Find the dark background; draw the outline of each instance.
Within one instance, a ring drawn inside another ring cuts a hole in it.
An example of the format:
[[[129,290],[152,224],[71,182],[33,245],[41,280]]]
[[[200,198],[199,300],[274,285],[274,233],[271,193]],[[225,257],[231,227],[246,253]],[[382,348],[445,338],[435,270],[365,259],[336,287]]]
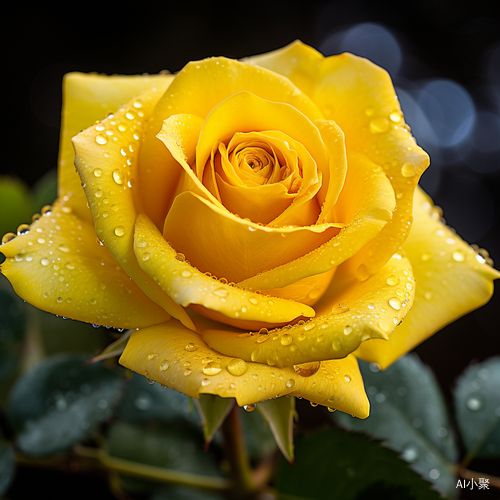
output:
[[[7,13],[4,25],[13,24],[13,30],[4,44],[4,77],[3,118],[6,125],[1,173],[17,176],[31,185],[56,165],[60,122],[62,76],[69,71],[133,74],[157,72],[164,69],[178,71],[189,61],[217,55],[239,58],[276,49],[298,38],[327,55],[347,51],[368,57],[391,72],[406,118],[418,142],[431,156],[431,166],[421,183],[443,209],[446,220],[467,241],[488,249],[493,259],[500,263],[500,50],[500,22],[490,3],[422,0],[418,2],[374,2],[368,1],[304,2],[300,8],[264,2],[195,5],[187,2],[150,3],[101,5],[97,2],[65,4],[58,8],[38,7]],[[497,317],[500,306],[499,290],[488,305],[447,327],[415,350],[437,374],[448,396],[455,379],[468,364],[500,353],[500,330]]]

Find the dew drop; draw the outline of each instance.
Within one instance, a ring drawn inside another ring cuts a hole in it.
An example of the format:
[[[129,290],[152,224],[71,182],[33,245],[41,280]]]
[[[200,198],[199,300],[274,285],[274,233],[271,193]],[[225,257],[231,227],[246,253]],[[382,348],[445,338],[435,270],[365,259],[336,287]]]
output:
[[[295,381],[294,379],[291,379],[287,380],[285,384],[287,388],[291,388],[295,386]]]
[[[389,305],[395,310],[400,310],[401,308],[401,302],[397,297],[393,297],[389,299]]]
[[[245,405],[244,404],[243,409],[248,412],[253,412],[255,410],[256,406],[255,402],[254,404]]]
[[[164,359],[160,364],[159,367],[160,371],[166,371],[169,367],[170,365],[168,360]]]
[[[286,346],[290,345],[293,341],[293,337],[291,335],[287,334],[286,334],[282,336],[280,340],[281,345]]]
[[[30,227],[28,224],[22,224],[18,226],[17,230],[17,234],[18,236],[29,233]]]
[[[185,350],[188,352],[193,352],[197,350],[199,348],[193,343],[189,343],[185,346]]]
[[[213,293],[218,296],[222,298],[224,298],[228,297],[229,293],[230,292],[226,289],[221,287],[219,288],[215,289]]]
[[[153,380],[149,378],[145,379],[147,380],[148,384],[153,385],[155,383],[154,380]]]
[[[321,365],[320,362],[308,362],[310,363],[305,363],[297,365],[293,365],[293,367],[295,371],[299,376],[304,377],[309,377],[315,374],[319,369]]]
[[[96,177],[101,177],[103,172],[102,169],[98,168],[96,168],[95,170],[94,168],[93,175]]]
[[[401,120],[402,116],[400,111],[396,110],[395,110],[391,112],[389,116],[391,121],[395,123],[399,123]]]
[[[41,264],[44,266],[48,266],[49,264],[49,260],[46,258],[42,258],[41,260]]]
[[[219,363],[214,361],[208,363],[204,366],[202,370],[205,375],[213,376],[221,372],[221,367]]]
[[[250,297],[249,300],[250,303],[254,305],[258,305],[259,301],[254,297]]]
[[[399,282],[399,278],[395,275],[390,275],[387,279],[387,284],[393,286],[397,285]]]
[[[481,397],[476,395],[472,395],[467,399],[466,404],[467,408],[472,411],[480,411],[484,406],[484,401]]]
[[[346,312],[349,311],[349,306],[346,304],[342,302],[340,302],[332,308],[332,313],[335,314],[341,314]]]
[[[369,303],[367,307],[369,308],[367,309],[374,310],[375,308],[375,304],[373,303]]]
[[[58,250],[64,253],[67,253],[71,250],[64,244],[62,244],[58,246]]]
[[[389,130],[390,124],[388,119],[384,117],[378,117],[373,119],[372,119],[369,124],[370,130],[372,133],[381,133],[386,132]]]
[[[417,449],[414,445],[410,444],[404,447],[402,453],[402,458],[406,461],[411,463],[415,461],[419,456],[418,450]]]
[[[242,359],[237,358],[233,358],[228,364],[227,369],[232,376],[240,376],[244,374],[247,370],[247,363]]]
[[[115,226],[114,232],[116,236],[120,237],[124,236],[125,232],[125,230],[124,226],[117,226],[116,228]]]
[[[207,378],[204,378],[201,383],[203,387],[205,387],[211,384],[211,380]]]
[[[344,328],[343,333],[344,331],[344,335],[349,335],[351,334],[353,330],[351,326],[348,325]]]
[[[192,372],[192,370],[190,369],[186,369],[184,372],[184,376],[189,376]]]
[[[347,383],[350,383],[351,381],[351,377],[349,375],[345,375],[344,378]]]
[[[2,243],[2,245],[12,240],[16,237],[16,234],[11,232],[8,232],[3,236],[1,241]]]
[[[107,139],[104,135],[100,134],[98,134],[97,136],[96,134],[95,140],[97,144],[103,145],[107,143]]]
[[[415,166],[413,164],[409,163],[404,163],[401,169],[401,174],[406,178],[411,178],[415,176],[416,174]]]
[[[191,272],[186,270],[184,271],[182,271],[181,276],[185,278],[187,278],[191,277]]]
[[[457,262],[462,262],[465,260],[465,256],[462,250],[456,250],[452,255],[453,260]]]
[[[125,176],[121,170],[119,169],[115,169],[112,174],[113,179],[115,183],[119,185],[123,185],[125,181]]]

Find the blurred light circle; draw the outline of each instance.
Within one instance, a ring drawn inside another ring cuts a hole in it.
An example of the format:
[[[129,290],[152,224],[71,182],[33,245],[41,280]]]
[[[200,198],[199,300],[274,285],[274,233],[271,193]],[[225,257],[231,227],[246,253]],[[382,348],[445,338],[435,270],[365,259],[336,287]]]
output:
[[[492,113],[486,112],[482,112],[477,114],[474,130],[473,130],[471,139],[474,148],[480,152],[491,153],[500,150],[500,117]]]
[[[397,74],[400,68],[402,59],[401,49],[397,40],[391,32],[381,25],[372,23],[362,23],[348,29],[339,36],[339,33],[334,33],[328,36],[320,46],[320,51],[326,55],[330,55],[335,53],[350,52],[362,57],[367,58],[376,64],[386,69],[393,76]]]
[[[473,128],[475,120],[475,107],[471,97],[465,89],[455,82],[448,80],[434,80],[422,86],[417,102],[433,128],[426,134],[428,139],[440,146],[449,148],[457,146],[469,136]]]

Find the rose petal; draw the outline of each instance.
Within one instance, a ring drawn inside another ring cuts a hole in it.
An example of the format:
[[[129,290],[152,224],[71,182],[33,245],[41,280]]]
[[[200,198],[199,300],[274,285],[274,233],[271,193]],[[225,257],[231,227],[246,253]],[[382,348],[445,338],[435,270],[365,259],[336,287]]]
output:
[[[282,49],[265,55],[246,59],[246,62],[264,67],[288,77],[295,84],[320,108],[326,118],[335,120],[344,133],[348,151],[358,151],[369,157],[371,161],[384,168],[396,194],[397,206],[392,219],[382,230],[379,236],[363,249],[350,263],[355,273],[360,268],[371,274],[381,267],[401,245],[408,235],[411,224],[413,193],[419,178],[429,164],[428,155],[415,143],[404,120],[390,77],[386,71],[367,60],[348,53],[325,58],[318,52],[300,42],[296,42]]]
[[[219,208],[190,191],[177,195],[165,221],[164,238],[172,244],[176,251],[183,253],[194,266],[204,272],[209,272],[218,277],[237,282],[268,269],[272,269],[286,262],[291,261],[315,249],[340,231],[334,224],[329,224],[292,228],[273,228],[259,225],[239,218]]]
[[[409,260],[397,253],[383,268],[362,283],[351,276],[343,274],[340,267],[329,288],[315,307],[318,316],[306,322],[300,322],[295,326],[272,330],[265,334],[253,334],[210,329],[203,331],[202,337],[208,345],[219,352],[232,356],[237,355],[245,360],[268,364],[281,367],[322,360],[343,358],[356,349],[362,342],[372,338],[387,339],[389,334],[404,317],[411,307],[414,295],[414,285]]]
[[[264,297],[254,293],[216,281],[201,272],[186,261],[184,256],[180,256],[165,240],[149,218],[142,214],[137,217],[135,230],[134,249],[140,266],[176,303],[186,307],[192,304],[200,305],[209,310],[217,312],[226,317],[236,320],[236,324],[242,325],[255,323],[256,328],[263,323],[268,324],[284,324],[303,316],[310,317],[314,316],[314,310],[303,304],[283,299]]]
[[[95,226],[96,233],[111,254],[135,283],[153,300],[173,316],[179,319],[187,326],[192,327],[191,321],[182,307],[176,304],[141,270],[136,260],[133,248],[134,223],[141,205],[134,183],[137,175],[138,152],[141,147],[141,140],[145,123],[157,99],[156,92],[148,91],[119,109],[113,116],[106,119],[81,133],[73,139],[76,156],[76,167],[83,183]]]
[[[155,88],[158,95],[162,94],[174,78],[172,75],[109,76],[95,74],[67,73],[63,81],[63,99],[61,135],[58,167],[58,195],[82,220],[91,221],[91,215],[88,209],[85,195],[81,185],[81,180],[74,168],[74,150],[70,140],[81,131],[93,125],[94,123],[144,91]]]
[[[97,243],[93,226],[76,216],[70,207],[54,204],[51,212],[44,215],[32,224],[28,233],[18,236],[1,247],[0,251],[8,258],[2,265],[2,272],[9,279],[18,295],[28,302],[41,309],[58,315],[86,322],[121,328],[139,328],[163,322],[171,318],[166,312],[149,299],[121,268],[105,248]]]
[[[355,354],[362,359],[380,364],[382,368],[386,368],[400,357],[418,345],[434,333],[453,321],[488,302],[493,293],[493,280],[500,278],[500,273],[487,264],[482,254],[474,250],[453,231],[439,220],[440,214],[434,208],[432,201],[421,189],[417,189],[413,210],[414,222],[410,234],[403,247],[412,264],[416,285],[416,295],[413,307],[401,325],[397,327],[391,335],[388,342],[383,342],[371,340],[361,345]]]
[[[345,224],[340,233],[319,247],[300,257],[281,265],[274,267],[269,266],[266,271],[239,282],[240,286],[249,289],[265,290],[271,288],[282,288],[309,276],[329,271],[344,262],[357,253],[374,238],[391,219],[395,203],[394,193],[390,183],[380,168],[364,156],[352,152],[348,157],[348,166],[346,178],[342,193],[335,207],[333,216],[337,221]]]
[[[297,396],[364,418],[368,416],[369,403],[366,396],[356,360],[353,356],[340,360],[327,362],[313,375],[307,377],[298,375],[293,368],[278,368],[255,363],[248,363],[238,358],[231,358],[220,354],[209,348],[197,334],[187,329],[174,319],[166,323],[133,332],[125,350],[120,359],[120,363],[126,367],[162,384],[195,398],[204,393],[236,398],[237,404],[241,406],[292,393]]]
[[[248,91],[266,100],[289,103],[312,120],[322,117],[316,106],[287,79],[268,70],[221,57],[189,63],[177,74],[174,81],[157,105],[148,127],[144,145],[140,155],[141,170],[139,174],[140,187],[147,215],[153,216],[153,221],[159,228],[166,215],[181,172],[176,161],[172,159],[161,143],[157,141],[156,136],[161,129],[165,119],[172,115],[184,113],[197,115],[204,120],[213,108],[227,98],[241,91]]]

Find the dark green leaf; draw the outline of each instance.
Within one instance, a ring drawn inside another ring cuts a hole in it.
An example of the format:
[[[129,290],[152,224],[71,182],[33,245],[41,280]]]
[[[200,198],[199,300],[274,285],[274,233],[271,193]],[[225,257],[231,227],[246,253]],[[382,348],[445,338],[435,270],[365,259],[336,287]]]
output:
[[[286,396],[262,402],[257,405],[258,410],[268,423],[279,447],[285,457],[289,462],[293,461],[294,452],[293,437],[293,423],[296,416],[295,405],[295,398],[291,396]]]
[[[203,429],[205,441],[208,443],[212,441],[216,431],[220,428],[235,403],[234,398],[222,398],[218,396],[209,394],[200,394],[200,398],[194,401],[202,420]]]
[[[360,367],[371,404],[370,416],[364,421],[339,412],[333,413],[333,418],[346,428],[364,432],[384,441],[386,445],[398,452],[415,470],[434,483],[437,489],[451,496],[454,494],[456,481],[450,463],[456,463],[457,451],[443,398],[433,374],[415,355],[407,355],[383,372],[378,370],[375,366],[360,362]]]
[[[364,500],[368,498],[384,498],[384,500],[431,500],[440,498],[436,491],[431,490],[431,485],[410,469],[407,463],[400,459],[395,452],[364,436],[338,429],[317,432],[311,435],[297,439],[296,448],[296,462],[294,467],[283,459],[277,472],[277,482],[278,498],[300,500],[330,500],[334,499],[351,500]]]
[[[189,397],[174,390],[169,388],[163,388],[158,384],[149,384],[146,378],[136,374],[134,374],[130,380],[126,382],[125,391],[125,396],[120,405],[118,412],[119,417],[124,420],[131,423],[142,422],[151,422],[155,421],[169,424],[179,420],[186,420],[195,425],[201,424],[198,414],[191,410]]]
[[[3,496],[9,487],[11,483],[14,476],[15,470],[15,454],[13,448],[9,445],[0,437],[0,498],[3,498]]]
[[[469,367],[465,371],[458,381],[454,393],[456,416],[461,435],[468,453],[478,458],[500,458],[500,357],[495,357]]]
[[[17,228],[20,224],[31,223],[31,218],[33,214],[33,205],[31,195],[27,186],[20,180],[4,176],[0,176],[0,239],[6,232],[16,232]]]
[[[35,368],[19,379],[10,394],[8,412],[12,424],[17,434],[17,446],[25,453],[31,455],[46,455],[67,450],[72,446],[93,434],[100,423],[109,419],[123,388],[123,379],[100,364],[83,366],[90,356],[81,354],[55,356],[46,359]]]
[[[22,301],[5,290],[0,289],[0,381],[2,381],[11,374],[19,359],[19,352],[23,341],[25,337],[26,325],[26,316],[21,305]]]

